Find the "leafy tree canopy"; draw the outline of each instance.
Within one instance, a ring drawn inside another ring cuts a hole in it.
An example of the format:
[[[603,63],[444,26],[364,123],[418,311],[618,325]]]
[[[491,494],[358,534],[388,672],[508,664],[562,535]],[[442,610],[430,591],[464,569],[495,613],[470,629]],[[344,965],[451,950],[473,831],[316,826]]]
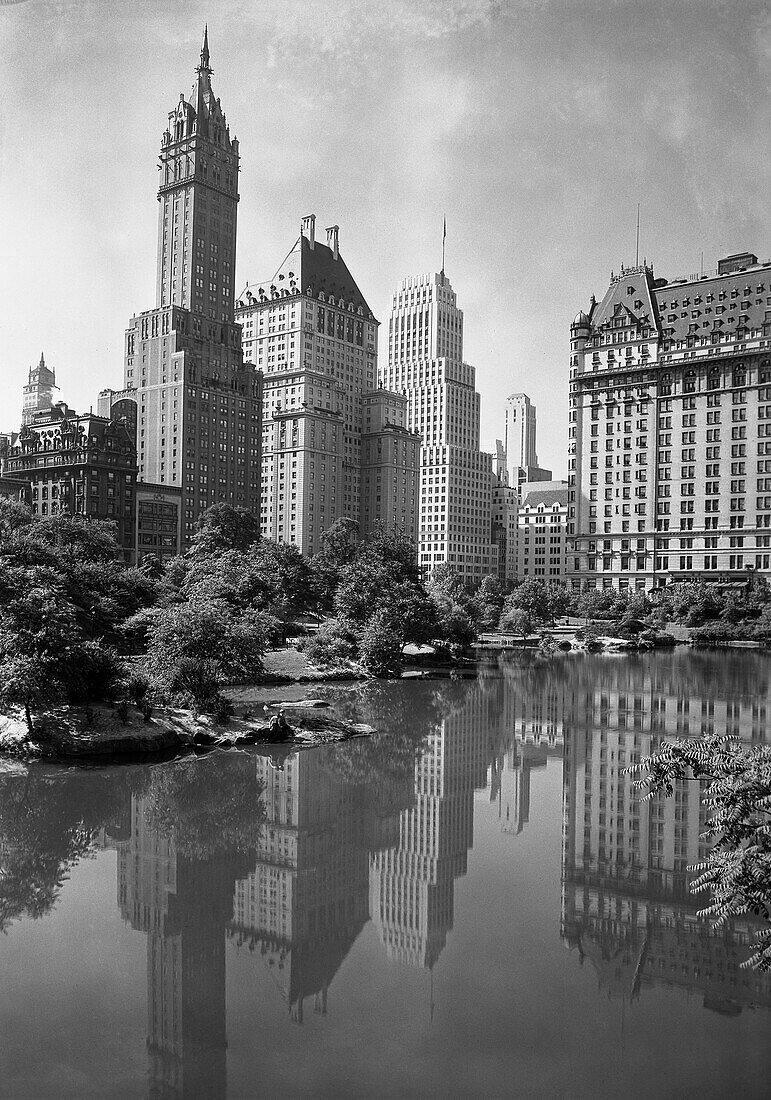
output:
[[[234,507],[225,503],[218,503],[211,506],[199,516],[190,552],[191,556],[208,555],[231,550],[244,551],[260,540],[260,521],[258,516],[240,507]]]
[[[754,953],[746,964],[765,971],[771,969],[771,747],[746,744],[717,733],[698,741],[667,742],[654,754],[643,759],[629,771],[646,773],[635,783],[650,797],[656,794],[672,796],[676,781],[703,780],[702,799],[709,814],[704,835],[713,845],[707,858],[692,868],[698,875],[690,888],[695,892],[710,891],[711,901],[700,911],[718,925],[740,914],[752,914],[766,925],[758,934]]]

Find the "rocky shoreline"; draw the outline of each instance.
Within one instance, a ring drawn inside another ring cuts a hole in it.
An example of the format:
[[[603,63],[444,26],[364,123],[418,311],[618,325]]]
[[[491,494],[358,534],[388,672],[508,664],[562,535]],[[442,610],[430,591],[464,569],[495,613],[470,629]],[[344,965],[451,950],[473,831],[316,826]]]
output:
[[[130,708],[125,720],[118,719],[114,711],[105,706],[86,708],[62,707],[38,714],[34,724],[38,736],[30,736],[22,711],[0,716],[0,753],[18,758],[74,761],[135,759],[148,756],[168,757],[261,744],[292,751],[369,735],[375,732],[371,726],[344,722],[318,711],[329,706],[323,699],[300,700],[278,700],[264,704],[261,714],[252,714],[248,707],[239,707],[226,725],[218,725],[209,717],[181,708],[157,708],[147,721],[136,708]]]

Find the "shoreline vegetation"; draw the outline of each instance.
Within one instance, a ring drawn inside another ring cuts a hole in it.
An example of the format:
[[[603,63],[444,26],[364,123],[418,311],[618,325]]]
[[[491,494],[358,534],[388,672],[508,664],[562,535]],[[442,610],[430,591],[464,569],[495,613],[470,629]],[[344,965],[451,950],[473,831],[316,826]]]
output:
[[[189,551],[161,565],[153,558],[131,567],[124,563],[110,523],[62,513],[40,518],[18,502],[0,499],[0,752],[73,758],[79,755],[175,752],[268,741],[304,744],[366,732],[283,721],[267,702],[259,715],[239,711],[238,685],[277,686],[347,680],[472,674],[484,649],[534,651],[538,660],[575,652],[635,652],[681,643],[771,645],[771,592],[763,576],[724,589],[701,582],[671,585],[652,593],[592,588],[573,594],[560,584],[530,577],[506,592],[494,577],[485,577],[476,591],[469,591],[448,565],[440,565],[425,579],[418,570],[415,547],[403,531],[378,527],[363,540],[354,521],[340,519],[324,533],[320,552],[306,560],[296,547],[261,538],[258,519],[241,508],[215,504],[200,517]]]
[[[308,561],[295,547],[260,538],[258,518],[241,509],[215,504],[200,517],[189,551],[162,566],[153,559],[133,568],[124,564],[111,524],[62,513],[37,518],[19,502],[0,500],[0,770],[24,767],[18,757],[63,763],[155,759],[264,745],[275,768],[299,748],[358,737],[390,756],[396,750],[392,734],[382,746],[379,731],[325,711],[324,699],[299,699],[279,685],[362,679],[475,675],[481,645],[517,641],[539,661],[570,659],[573,652],[636,653],[689,640],[702,643],[771,644],[771,592],[764,577],[752,575],[723,589],[703,582],[671,584],[650,594],[593,587],[575,595],[559,584],[529,577],[507,593],[492,576],[471,593],[447,565],[421,578],[414,546],[402,531],[378,528],[362,540],[353,522],[339,519],[324,535],[320,552]],[[749,910],[771,922],[771,749],[734,743],[723,733],[713,744],[662,743],[655,755],[641,762],[649,795],[672,795],[674,781],[710,779],[703,803],[714,811],[707,826],[717,845],[698,866],[697,888],[710,887],[713,899],[703,912],[718,920]],[[751,965],[771,968],[771,923],[759,942]]]

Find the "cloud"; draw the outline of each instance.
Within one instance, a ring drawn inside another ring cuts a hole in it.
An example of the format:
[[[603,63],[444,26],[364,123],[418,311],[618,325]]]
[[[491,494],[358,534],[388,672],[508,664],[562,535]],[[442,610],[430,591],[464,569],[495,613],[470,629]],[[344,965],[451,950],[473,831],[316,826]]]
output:
[[[501,9],[497,0],[395,0],[388,4],[377,4],[367,0],[352,0],[331,4],[326,0],[305,0],[299,3],[259,9],[246,16],[258,24],[266,37],[268,65],[274,67],[299,60],[304,63],[329,62],[361,68],[369,65],[373,56],[386,54],[395,42],[408,46],[456,35],[477,26],[486,27]]]

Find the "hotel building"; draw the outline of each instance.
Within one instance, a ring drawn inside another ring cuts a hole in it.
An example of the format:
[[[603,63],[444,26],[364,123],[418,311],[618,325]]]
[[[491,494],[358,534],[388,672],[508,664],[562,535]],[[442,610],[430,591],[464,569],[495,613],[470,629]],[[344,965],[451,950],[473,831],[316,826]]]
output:
[[[265,377],[262,453],[262,535],[296,545],[306,555],[319,550],[321,535],[337,520],[344,517],[356,520],[363,536],[380,520],[388,527],[397,526],[414,538],[417,524],[418,437],[407,429],[407,399],[377,386],[377,322],[339,251],[339,226],[327,228],[327,244],[316,240],[315,214],[302,218],[300,235],[282,264],[268,280],[247,287],[238,300],[236,315],[243,328],[243,352],[255,361]]]
[[[761,263],[749,252],[721,259],[716,272],[671,280],[654,277],[653,267],[645,263],[613,274],[605,297],[577,315],[571,327],[568,554],[568,574],[573,590],[594,587],[649,590],[679,579],[735,580],[751,570],[771,572],[771,263]]]
[[[441,563],[447,563],[469,585],[478,584],[485,575],[497,572],[496,548],[492,540],[492,457],[480,451],[480,397],[475,388],[475,369],[463,361],[463,315],[450,282],[443,272],[406,277],[394,293],[389,328],[388,366],[380,372],[380,382],[387,388],[408,396],[408,427],[422,437],[419,532],[419,563],[427,572]]]

